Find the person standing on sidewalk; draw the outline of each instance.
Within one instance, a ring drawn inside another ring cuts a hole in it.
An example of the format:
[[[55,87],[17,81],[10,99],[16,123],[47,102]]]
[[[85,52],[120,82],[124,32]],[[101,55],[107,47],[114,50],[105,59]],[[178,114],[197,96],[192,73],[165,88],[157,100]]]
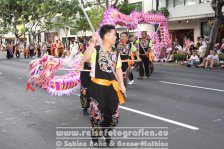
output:
[[[20,59],[20,49],[19,44],[17,44],[15,46],[15,50],[17,60],[19,57]]]
[[[34,54],[35,47],[34,43],[30,43],[29,48],[30,57],[33,58]]]

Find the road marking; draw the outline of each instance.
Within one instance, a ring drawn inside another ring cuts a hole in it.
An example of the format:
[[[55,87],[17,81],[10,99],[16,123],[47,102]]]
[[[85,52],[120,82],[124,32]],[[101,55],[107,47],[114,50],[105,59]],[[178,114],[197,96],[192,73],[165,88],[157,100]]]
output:
[[[176,83],[163,81],[159,81],[160,83],[169,84],[180,86],[182,86],[196,88],[202,89],[215,91],[224,92],[224,90],[211,88],[204,87],[196,86],[191,85],[183,84]]]
[[[75,95],[80,97],[81,95],[78,93],[72,93]]]
[[[52,101],[54,102],[48,101],[43,101],[47,104],[55,104],[57,102]]]
[[[223,120],[221,119],[215,119],[217,120],[213,120],[213,122],[219,122]]]
[[[139,114],[150,117],[164,121],[170,123],[181,126],[187,128],[194,130],[199,130],[199,128],[186,124],[182,123],[172,120],[161,117],[151,114],[140,111],[126,107],[122,106],[119,106],[120,108],[125,110],[133,112]],[[75,94],[75,95],[79,95],[80,96],[79,94]]]
[[[163,121],[173,124],[184,127],[190,129],[195,130],[199,130],[199,128],[186,124],[172,120],[165,118],[161,117],[151,114],[137,110],[122,106],[120,106],[120,108],[125,110],[133,112],[139,114],[149,117],[150,117]]]

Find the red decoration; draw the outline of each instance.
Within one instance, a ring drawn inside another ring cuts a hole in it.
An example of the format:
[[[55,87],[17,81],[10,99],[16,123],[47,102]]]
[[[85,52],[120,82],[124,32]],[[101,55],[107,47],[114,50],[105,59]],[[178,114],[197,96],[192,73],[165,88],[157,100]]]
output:
[[[34,92],[36,90],[32,87],[31,87],[29,82],[26,82],[26,91],[32,90],[30,91]]]

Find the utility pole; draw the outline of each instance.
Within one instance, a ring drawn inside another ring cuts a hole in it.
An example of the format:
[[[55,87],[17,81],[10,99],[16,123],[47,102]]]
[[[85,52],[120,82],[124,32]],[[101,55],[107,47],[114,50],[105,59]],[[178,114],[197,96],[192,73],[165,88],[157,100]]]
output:
[[[159,9],[159,0],[156,0],[156,11],[160,10]]]
[[[159,0],[156,0],[156,12],[158,12],[159,8]],[[157,31],[157,30],[159,26],[160,25],[155,25],[155,31]]]

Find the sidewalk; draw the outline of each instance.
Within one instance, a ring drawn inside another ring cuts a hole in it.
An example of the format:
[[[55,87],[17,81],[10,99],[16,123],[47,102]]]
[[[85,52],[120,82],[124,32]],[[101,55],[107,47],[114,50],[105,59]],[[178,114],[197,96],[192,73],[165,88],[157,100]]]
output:
[[[4,52],[0,51],[0,60],[4,60],[8,58],[6,58],[7,52],[6,51],[2,51]],[[18,59],[25,59],[23,53],[20,53],[20,58]],[[37,58],[37,56],[34,56],[33,59]],[[15,54],[13,59],[16,59]]]
[[[7,55],[6,51],[2,52],[1,50],[0,53],[0,61],[2,59],[6,59],[6,53]]]
[[[175,63],[175,62],[170,63],[162,62],[156,62],[153,64],[160,65],[164,65],[171,66],[175,66],[186,67],[186,64],[182,63],[184,62],[179,62]],[[220,62],[219,64],[220,65],[213,68],[214,69],[222,69],[221,66],[223,63],[224,65],[224,62]],[[193,66],[192,66],[193,68],[195,67]]]
[[[164,65],[177,66],[186,66],[184,65],[179,62],[177,63],[173,62],[169,63],[165,62],[154,62],[154,64]]]

